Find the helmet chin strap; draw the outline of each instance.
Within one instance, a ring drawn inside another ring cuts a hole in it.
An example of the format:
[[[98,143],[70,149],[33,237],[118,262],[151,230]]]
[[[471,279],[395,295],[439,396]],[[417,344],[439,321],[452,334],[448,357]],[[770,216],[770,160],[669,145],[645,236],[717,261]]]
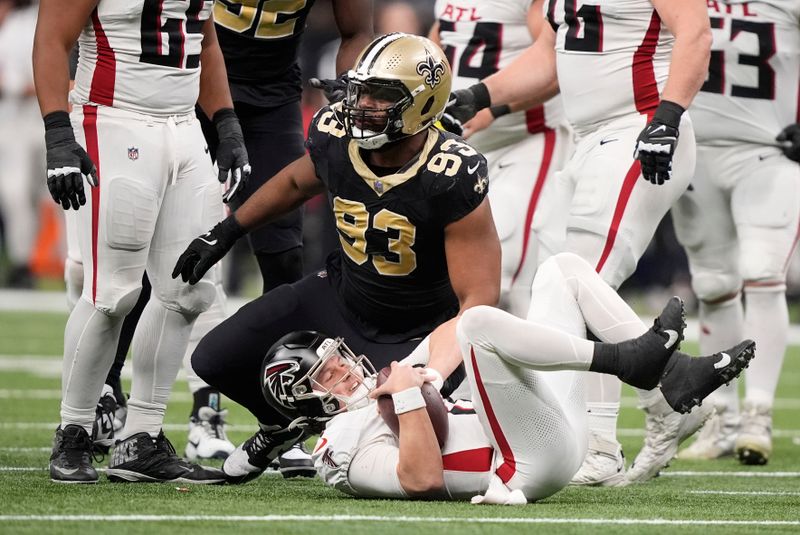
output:
[[[356,410],[368,406],[371,401],[368,395],[374,388],[374,379],[368,377],[361,381],[355,391],[349,396],[340,398],[342,402],[344,402],[348,410]]]

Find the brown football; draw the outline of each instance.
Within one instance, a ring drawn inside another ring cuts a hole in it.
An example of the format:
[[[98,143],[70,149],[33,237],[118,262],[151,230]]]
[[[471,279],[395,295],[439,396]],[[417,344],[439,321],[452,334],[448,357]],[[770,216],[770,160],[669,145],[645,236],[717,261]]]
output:
[[[429,416],[440,447],[443,447],[448,435],[448,411],[439,392],[429,383],[423,383],[421,390],[426,403],[426,408]],[[377,399],[378,410],[384,421],[395,435],[399,437],[399,421],[397,416],[394,411],[394,404],[390,395],[382,395]],[[388,378],[391,372],[390,367],[384,367],[379,372],[377,378],[377,386],[381,386]]]

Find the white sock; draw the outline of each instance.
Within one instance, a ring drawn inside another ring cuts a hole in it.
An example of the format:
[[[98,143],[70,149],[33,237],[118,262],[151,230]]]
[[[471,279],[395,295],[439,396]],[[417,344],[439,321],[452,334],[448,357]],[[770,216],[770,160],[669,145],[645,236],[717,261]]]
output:
[[[72,424],[80,425],[91,434],[96,406],[109,370],[113,362],[123,318],[107,316],[83,299],[79,299],[72,311],[67,322],[64,337],[64,359],[62,365],[62,388],[61,421],[62,427]]]
[[[146,432],[153,436],[157,436],[162,426],[164,412],[171,390],[185,354],[195,315],[186,315],[166,308],[155,297],[151,297],[142,314],[133,339],[133,379],[126,423],[121,435],[122,440],[137,433]]]
[[[701,355],[709,355],[733,346],[743,339],[744,323],[744,312],[740,294],[733,298],[720,303],[711,304],[700,301],[699,309],[700,331],[699,345]],[[729,385],[723,385],[708,397],[708,401],[716,406],[724,407],[726,411],[733,416],[738,416],[739,412],[738,385],[738,380],[734,379]]]
[[[227,299],[221,284],[217,284],[217,297],[211,307],[206,311],[200,314],[194,323],[183,362],[183,367],[187,377],[187,381],[190,393],[194,393],[209,386],[194,371],[191,365],[191,356],[202,338],[223,321],[226,319],[226,301]]]
[[[609,441],[617,442],[616,431],[620,405],[619,401],[616,402],[597,402],[587,403],[587,421],[589,429]]]
[[[788,340],[789,320],[784,286],[762,287],[753,287],[745,286],[745,337],[753,339],[756,343],[756,355],[746,372],[746,400],[762,405],[772,406]]]

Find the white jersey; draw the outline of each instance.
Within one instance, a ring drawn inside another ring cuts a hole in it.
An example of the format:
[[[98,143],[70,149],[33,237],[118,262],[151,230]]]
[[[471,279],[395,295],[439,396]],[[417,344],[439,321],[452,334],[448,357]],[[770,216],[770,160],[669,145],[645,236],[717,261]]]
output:
[[[80,54],[74,89],[70,97],[73,104],[81,105],[88,104],[108,106],[151,115],[166,116],[193,112],[199,93],[201,43],[203,39],[202,27],[211,14],[213,0],[101,0],[83,29],[79,39]]]
[[[402,498],[406,495],[399,482],[396,470],[399,457],[399,442],[378,413],[374,401],[366,407],[338,415],[328,422],[312,453],[316,470],[325,483],[345,493],[365,497],[389,497]],[[446,493],[450,499],[466,499],[486,491],[491,476],[496,468],[494,451],[470,402],[466,401],[444,402],[450,411],[448,437],[442,450],[444,482]]]
[[[527,16],[532,0],[436,0],[435,12],[439,25],[439,36],[442,47],[451,65],[453,76],[453,90],[465,88],[505,67],[533,43],[527,23]],[[560,99],[556,96],[544,105],[498,118],[490,127],[470,137],[470,143],[483,153],[518,142],[530,134],[539,133],[558,126],[565,119]]]
[[[777,146],[775,137],[787,125],[800,121],[798,106],[800,79],[800,3],[796,0],[778,0],[739,2],[732,0],[708,1],[708,7],[713,37],[713,43],[708,78],[690,108],[698,143],[712,145],[729,145],[743,142]]]
[[[547,17],[556,33],[557,75],[567,117],[578,134],[582,135],[594,130],[599,125],[624,116],[651,113],[659,104],[659,96],[667,79],[674,37],[662,22],[650,0],[549,0],[545,6]]]

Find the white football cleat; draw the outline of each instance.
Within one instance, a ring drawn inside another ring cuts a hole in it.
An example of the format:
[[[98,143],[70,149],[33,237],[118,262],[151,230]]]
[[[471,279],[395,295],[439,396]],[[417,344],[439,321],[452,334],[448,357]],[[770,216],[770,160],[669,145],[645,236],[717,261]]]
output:
[[[210,407],[205,406],[198,409],[198,416],[190,418],[188,440],[185,451],[185,455],[189,460],[204,459],[225,459],[235,450],[235,446],[227,438],[225,431],[225,418],[227,414],[227,410],[216,411]]]
[[[591,486],[619,486],[625,484],[625,458],[620,444],[616,441],[611,441],[590,430],[589,435],[589,442],[587,454],[582,465],[571,481],[570,485]]]
[[[678,450],[679,445],[698,430],[714,410],[711,406],[699,406],[694,408],[688,413],[684,414],[673,411],[663,398],[652,406],[644,408],[646,415],[646,433],[644,446],[636,457],[626,475],[627,483],[641,483],[656,477],[662,469],[666,467],[675,456]]]
[[[740,418],[730,412],[724,405],[715,406],[715,411],[702,427],[695,441],[688,447],[679,452],[677,458],[688,460],[711,460],[734,455],[735,442],[739,431]]]
[[[752,402],[745,401],[742,412],[740,430],[735,443],[735,453],[741,463],[747,465],[763,465],[767,463],[772,451],[772,441],[771,437],[772,425],[772,411],[770,406],[756,404]]]

